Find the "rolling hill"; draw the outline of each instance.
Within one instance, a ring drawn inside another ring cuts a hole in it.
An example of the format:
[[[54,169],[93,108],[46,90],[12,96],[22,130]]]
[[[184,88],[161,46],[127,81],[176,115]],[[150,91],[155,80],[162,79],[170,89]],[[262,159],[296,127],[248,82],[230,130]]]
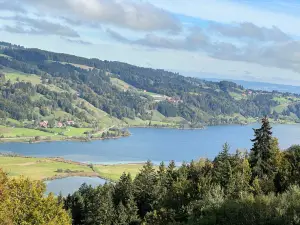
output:
[[[28,49],[21,46],[0,42],[0,81],[1,85],[0,104],[0,114],[2,126],[14,126],[32,129],[40,128],[40,121],[49,121],[46,131],[57,126],[60,122],[73,121],[74,128],[87,128],[97,133],[110,127],[141,126],[194,127],[208,125],[252,122],[265,115],[278,122],[298,122],[300,117],[300,96],[296,94],[251,90],[229,81],[212,82],[184,76],[163,70],[139,67],[120,62],[104,61],[45,51],[38,49]],[[88,132],[83,130],[76,135]]]

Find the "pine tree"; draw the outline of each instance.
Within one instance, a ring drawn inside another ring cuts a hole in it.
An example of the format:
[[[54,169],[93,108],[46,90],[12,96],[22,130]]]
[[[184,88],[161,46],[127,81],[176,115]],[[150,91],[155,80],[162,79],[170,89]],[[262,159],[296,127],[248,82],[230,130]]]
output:
[[[117,207],[116,212],[116,214],[115,212],[116,218],[114,220],[114,224],[117,225],[124,225],[128,224],[127,222],[128,216],[126,212],[126,209],[122,203],[121,201]]]
[[[168,185],[167,176],[166,168],[164,162],[161,162],[161,163],[157,172],[158,176],[158,204],[162,204],[162,202],[164,199],[169,187]]]
[[[261,128],[257,129],[253,129],[255,138],[251,140],[253,142],[253,146],[251,150],[250,155],[249,162],[252,169],[252,176],[255,177],[262,178],[266,176],[269,177],[274,171],[274,169],[272,163],[274,156],[272,149],[272,130],[271,132],[272,127],[271,127],[267,117],[262,118],[262,124]]]
[[[109,225],[113,224],[115,213],[112,195],[112,186],[109,184],[105,184],[104,186],[100,186],[96,189],[96,193],[95,193],[92,206],[90,210],[91,215],[95,215],[92,217],[94,217],[92,221],[89,223],[85,223],[88,224],[98,224]]]
[[[170,185],[173,183],[174,180],[175,182],[177,175],[175,168],[176,170],[176,166],[174,161],[172,159],[169,164],[166,171],[166,178],[169,186]]]
[[[228,143],[226,143],[223,145],[223,149],[214,160],[213,179],[215,183],[219,183],[220,185],[223,189],[227,189],[228,187],[229,182],[232,176],[232,166],[231,166],[229,150],[230,148]]]
[[[113,201],[114,201],[115,206],[118,206],[120,202],[124,205],[127,205],[130,198],[133,194],[133,186],[132,179],[130,174],[123,173],[120,179],[114,187]]]
[[[165,163],[163,162],[161,162],[159,166],[158,174],[159,176],[160,177],[164,176],[166,171]]]
[[[85,213],[84,212],[84,200],[82,196],[81,196],[79,192],[75,192],[71,197],[70,195],[66,198],[65,205],[67,210],[71,210],[72,214],[73,224],[82,224],[82,222],[84,222]]]
[[[158,194],[157,185],[157,175],[152,163],[149,160],[143,167],[141,171],[136,177],[134,181],[134,196],[136,200],[138,208],[139,208],[139,215],[140,215],[142,219],[147,213],[148,212],[153,210],[156,203]]]
[[[127,213],[127,223],[130,224],[136,222],[136,224],[139,220],[138,213],[138,208],[134,199],[134,197],[132,194],[128,200],[126,207]]]

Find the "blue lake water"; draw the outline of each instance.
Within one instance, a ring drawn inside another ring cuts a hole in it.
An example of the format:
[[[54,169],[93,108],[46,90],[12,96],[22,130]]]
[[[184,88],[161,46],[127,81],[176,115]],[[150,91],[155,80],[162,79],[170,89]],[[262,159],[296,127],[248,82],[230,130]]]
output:
[[[10,143],[0,144],[0,152],[13,152],[28,156],[43,157],[62,157],[66,159],[83,162],[94,163],[113,163],[142,162],[150,160],[156,163],[173,160],[177,162],[188,161],[202,157],[214,158],[221,149],[224,143],[228,142],[233,153],[237,148],[242,149],[250,149],[252,145],[250,139],[254,137],[252,128],[257,128],[260,124],[254,124],[245,126],[235,125],[217,126],[209,127],[203,130],[187,130],[165,129],[134,128],[130,130],[132,136],[125,138],[111,140],[87,142],[58,142],[31,144],[21,143]],[[284,149],[293,144],[300,144],[300,124],[295,125],[273,125],[273,135],[279,138],[280,147]]]
[[[66,178],[49,181],[46,181],[47,189],[46,194],[50,193],[51,192],[55,194],[55,195],[59,195],[60,193],[64,196],[66,196],[73,193],[80,188],[80,186],[84,183],[85,183],[94,187],[99,185],[103,185],[106,181],[102,179],[98,178],[88,177],[70,177]]]
[[[87,142],[58,142],[31,144],[21,143],[10,143],[0,144],[0,152],[11,152],[18,153],[22,155],[40,157],[62,157],[66,159],[83,162],[94,163],[111,163],[143,162],[149,159],[155,163],[173,160],[179,163],[183,161],[188,161],[202,157],[212,158],[216,156],[225,142],[230,143],[232,153],[237,149],[250,149],[252,145],[250,139],[254,137],[252,128],[256,128],[260,126],[259,124],[246,125],[248,126],[233,125],[209,127],[203,130],[187,130],[135,128],[130,130],[132,136],[115,140],[111,140]],[[106,182],[98,178],[75,177],[71,177],[47,182],[47,192],[52,192],[56,194],[60,192],[64,195],[72,193],[79,188],[82,183],[86,183],[95,186]],[[296,125],[273,125],[273,135],[279,138],[280,147],[284,149],[293,144],[300,144],[300,124]]]

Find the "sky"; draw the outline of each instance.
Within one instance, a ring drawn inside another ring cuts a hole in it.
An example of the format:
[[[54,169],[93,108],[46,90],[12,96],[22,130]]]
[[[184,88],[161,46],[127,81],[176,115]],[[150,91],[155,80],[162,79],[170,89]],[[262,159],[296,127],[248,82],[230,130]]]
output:
[[[173,71],[190,76],[259,81],[283,84],[300,85],[300,1],[292,0],[157,0],[0,0],[0,40],[33,48],[39,48],[51,51],[73,54],[90,58],[98,58],[102,60],[121,61],[140,66],[164,69]]]

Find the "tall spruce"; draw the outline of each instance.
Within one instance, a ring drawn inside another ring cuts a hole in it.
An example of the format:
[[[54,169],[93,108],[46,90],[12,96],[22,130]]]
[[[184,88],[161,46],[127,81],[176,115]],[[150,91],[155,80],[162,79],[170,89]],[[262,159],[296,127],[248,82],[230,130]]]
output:
[[[232,170],[230,160],[231,157],[229,153],[230,147],[228,143],[226,143],[223,145],[223,149],[214,160],[213,162],[214,164],[213,174],[213,178],[214,182],[220,184],[223,189],[226,189],[230,179],[232,175]]]
[[[138,211],[141,218],[144,218],[147,213],[153,210],[157,202],[158,192],[157,186],[158,180],[157,174],[152,164],[149,160],[143,167],[140,172],[136,177],[134,181],[134,196],[138,207]]]
[[[249,159],[250,165],[252,169],[252,173],[253,177],[255,177],[262,178],[267,176],[268,177],[273,173],[274,169],[272,165],[273,154],[272,147],[272,130],[271,132],[272,127],[271,127],[267,117],[262,118],[262,124],[261,128],[255,129],[253,129],[255,138],[251,140],[253,142],[253,146],[250,153],[250,157]]]
[[[133,194],[133,184],[132,179],[130,174],[123,173],[119,180],[114,187],[113,198],[113,199],[115,206],[117,206],[121,203],[120,202],[125,206],[127,205],[130,198]]]

